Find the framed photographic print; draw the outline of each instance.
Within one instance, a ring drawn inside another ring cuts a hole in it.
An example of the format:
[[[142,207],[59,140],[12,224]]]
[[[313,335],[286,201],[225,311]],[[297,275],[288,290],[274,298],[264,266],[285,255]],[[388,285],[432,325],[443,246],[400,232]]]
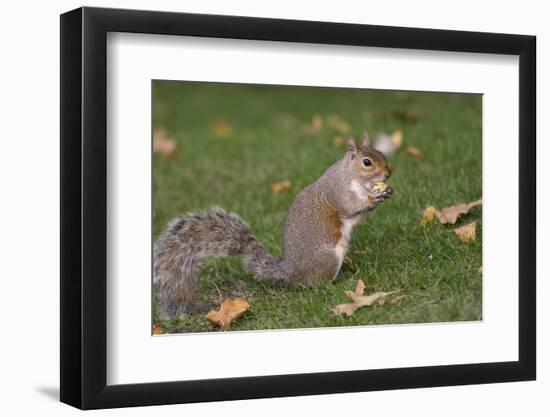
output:
[[[114,9],[82,8],[61,15],[61,402],[86,409],[532,380],[536,376],[535,257],[535,40],[532,36]]]

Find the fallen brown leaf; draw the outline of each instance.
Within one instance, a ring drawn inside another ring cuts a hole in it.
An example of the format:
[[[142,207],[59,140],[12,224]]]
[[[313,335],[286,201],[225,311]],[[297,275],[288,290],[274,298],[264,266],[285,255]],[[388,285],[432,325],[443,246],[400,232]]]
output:
[[[339,115],[334,114],[327,116],[327,121],[329,126],[333,129],[338,131],[339,133],[344,134],[349,133],[351,129],[350,125],[342,119]]]
[[[423,155],[421,150],[415,147],[408,147],[406,151],[407,155],[411,156],[418,159],[422,158]]]
[[[304,125],[302,129],[304,133],[309,133],[309,134],[318,132],[322,129],[323,125],[323,120],[321,116],[317,114],[315,114],[312,118],[311,123],[306,125]]]
[[[359,296],[364,295],[364,292],[366,288],[366,286],[363,281],[364,280],[359,279],[357,282],[355,290],[355,294]]]
[[[406,110],[402,108],[397,109],[393,109],[388,111],[384,111],[376,113],[376,116],[381,119],[388,120],[395,120],[406,123],[414,123],[418,121],[423,115],[416,112],[415,110],[411,109]]]
[[[472,241],[476,239],[476,223],[475,221],[473,222],[468,224],[464,226],[454,229],[454,231],[460,239],[464,242]]]
[[[345,144],[347,140],[345,137],[341,136],[335,136],[333,140],[333,143],[335,147],[339,147]]]
[[[400,129],[397,130],[391,134],[391,137],[392,141],[396,148],[400,148],[402,144],[403,140],[403,131]]]
[[[172,137],[171,139],[163,128],[154,129],[153,136],[153,153],[159,154],[168,159],[175,159],[179,158],[179,154],[176,141]]]
[[[392,305],[397,303],[405,298],[405,295],[398,295],[389,300],[388,303],[390,305]]]
[[[467,204],[461,204],[445,208],[439,211],[437,215],[439,220],[441,224],[455,224],[459,216],[468,213],[471,208],[482,205],[482,199],[480,199]]]
[[[271,189],[273,194],[277,194],[281,192],[289,190],[291,187],[291,181],[289,180],[285,180],[285,181],[274,183],[271,185]]]
[[[156,335],[157,334],[162,334],[163,332],[161,327],[157,325],[154,325],[152,329],[152,333]]]
[[[383,297],[379,299],[378,300],[378,305],[382,307],[386,304],[391,305],[393,305],[405,298],[405,295],[398,295],[387,301],[386,300],[387,297]]]
[[[239,318],[249,309],[250,305],[246,300],[242,299],[231,299],[229,300],[225,300],[217,311],[213,310],[206,315],[206,319],[214,324],[223,328],[224,329],[228,329],[233,321],[237,320]]]
[[[348,290],[343,292],[347,295],[347,296],[353,299],[357,296],[363,296],[366,288],[367,287],[361,279],[360,278],[357,282],[356,287],[354,291]]]
[[[225,138],[230,136],[233,132],[233,128],[231,124],[224,118],[218,118],[211,123],[210,127],[210,131],[212,135],[218,138]]]
[[[331,310],[335,315],[340,315],[344,314],[350,317],[358,309],[365,306],[370,306],[379,299],[388,295],[393,292],[376,292],[370,295],[356,296],[350,297],[354,301],[351,303],[342,304],[338,305]],[[346,295],[353,294],[350,290]]]
[[[398,119],[404,122],[415,122],[419,119],[419,115],[413,110],[405,110],[395,109],[390,112],[390,115],[394,118]]]
[[[362,280],[358,280],[356,287],[354,291],[345,291],[345,294],[352,299],[351,303],[340,304],[331,309],[331,312],[335,315],[340,315],[344,314],[347,316],[351,316],[358,309],[362,307],[371,305],[383,298],[391,294],[401,291],[402,290],[397,290],[389,292],[378,292],[368,295],[364,295],[364,291],[366,287]]]
[[[430,222],[434,220],[437,216],[438,211],[435,207],[431,206],[429,206],[424,210],[421,221],[421,225],[425,225]]]

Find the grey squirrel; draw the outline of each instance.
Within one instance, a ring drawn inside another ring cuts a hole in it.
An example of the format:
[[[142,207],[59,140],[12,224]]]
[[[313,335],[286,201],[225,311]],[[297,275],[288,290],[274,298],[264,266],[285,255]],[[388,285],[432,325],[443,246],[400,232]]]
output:
[[[195,282],[199,263],[202,259],[213,256],[240,255],[248,271],[263,279],[292,286],[298,284],[310,285],[335,279],[343,263],[354,226],[363,218],[366,212],[373,209],[393,194],[393,189],[384,183],[392,174],[383,154],[370,146],[368,135],[364,135],[362,146],[357,145],[354,139],[348,139],[346,154],[326,170],[320,178],[303,189],[296,197],[289,210],[285,220],[283,258],[279,259],[271,255],[257,239],[247,224],[237,215],[216,207],[206,211],[187,214],[171,221],[154,245],[154,281],[159,294],[160,314],[165,318],[175,318],[181,313],[192,312],[194,308]]]

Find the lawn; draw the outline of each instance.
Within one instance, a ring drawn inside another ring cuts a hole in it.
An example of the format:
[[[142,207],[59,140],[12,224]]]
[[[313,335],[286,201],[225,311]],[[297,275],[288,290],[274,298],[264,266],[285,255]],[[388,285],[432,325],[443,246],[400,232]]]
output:
[[[394,196],[368,215],[354,231],[347,261],[335,282],[312,287],[289,289],[266,283],[245,272],[238,258],[210,259],[202,264],[197,293],[202,313],[182,315],[177,320],[161,321],[155,312],[152,321],[166,333],[212,331],[217,329],[203,317],[209,309],[217,308],[222,299],[237,297],[247,298],[251,306],[244,316],[231,326],[231,330],[246,330],[481,320],[482,310],[482,277],[478,270],[482,262],[482,209],[478,207],[459,219],[455,226],[437,224],[419,225],[423,209],[431,205],[441,208],[478,199],[482,194],[482,104],[480,95],[399,92],[351,89],[304,88],[196,83],[155,82],[153,86],[153,123],[177,142],[179,157],[172,160],[156,154],[153,160],[154,190],[154,239],[158,236],[169,220],[184,213],[218,205],[239,214],[251,227],[258,238],[273,255],[281,256],[283,225],[286,213],[295,195],[304,187],[318,178],[328,166],[344,154],[345,146],[337,136],[347,136],[326,121],[336,115],[351,127],[349,134],[359,138],[366,129],[372,137],[381,132],[403,131],[403,148],[388,158],[394,172],[388,183],[396,190]],[[330,313],[330,307],[349,301],[343,292],[353,288],[360,277],[368,286],[367,291],[387,291],[401,288],[405,298],[393,305],[363,307],[350,317],[337,317]],[[452,228],[477,220],[477,240],[467,243],[459,241]],[[270,184],[291,180],[290,190],[274,194]],[[414,146],[423,152],[419,160],[407,154],[406,146]]]

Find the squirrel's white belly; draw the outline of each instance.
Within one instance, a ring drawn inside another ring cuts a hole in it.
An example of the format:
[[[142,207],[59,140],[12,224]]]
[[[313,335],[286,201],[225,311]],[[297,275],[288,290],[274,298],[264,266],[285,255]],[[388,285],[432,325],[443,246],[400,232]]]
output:
[[[340,229],[341,237],[336,244],[334,249],[338,262],[338,268],[334,277],[338,274],[346,255],[348,248],[348,244],[351,237],[352,231],[355,225],[361,221],[363,215],[362,213],[349,218],[341,218],[342,224]]]
[[[341,234],[341,237],[336,244],[334,249],[336,257],[338,261],[338,268],[334,277],[335,278],[339,271],[345,258],[348,249],[348,245],[354,226],[362,220],[364,213],[360,213],[352,217],[341,219],[342,223],[340,230]],[[356,180],[352,180],[350,184],[350,190],[359,200],[366,201],[369,196],[366,189]]]

